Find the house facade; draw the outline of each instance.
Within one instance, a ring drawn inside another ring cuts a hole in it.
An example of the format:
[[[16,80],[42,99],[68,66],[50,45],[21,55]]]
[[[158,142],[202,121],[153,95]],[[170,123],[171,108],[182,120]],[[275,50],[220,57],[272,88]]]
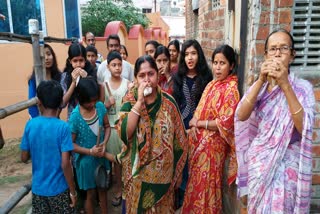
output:
[[[200,43],[209,62],[209,60],[214,49],[221,44],[228,44],[235,48],[239,56],[240,60],[239,69],[244,75],[241,80],[244,90],[249,87],[257,76],[259,71],[259,65],[263,61],[264,49],[264,43],[267,35],[275,29],[280,27],[289,30],[293,35],[296,42],[295,46],[297,53],[295,61],[291,66],[291,71],[308,80],[313,84],[316,101],[316,116],[313,137],[313,178],[311,210],[315,212],[320,210],[320,21],[320,0],[311,0],[307,1],[297,0],[278,1],[274,0],[186,0],[186,39],[196,38]]]

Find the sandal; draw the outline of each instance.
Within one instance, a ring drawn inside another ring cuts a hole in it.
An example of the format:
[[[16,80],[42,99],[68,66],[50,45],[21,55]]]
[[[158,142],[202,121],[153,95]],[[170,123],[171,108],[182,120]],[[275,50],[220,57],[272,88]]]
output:
[[[114,196],[112,201],[112,205],[116,207],[120,205],[121,205],[122,200],[122,196],[117,197],[115,196]]]

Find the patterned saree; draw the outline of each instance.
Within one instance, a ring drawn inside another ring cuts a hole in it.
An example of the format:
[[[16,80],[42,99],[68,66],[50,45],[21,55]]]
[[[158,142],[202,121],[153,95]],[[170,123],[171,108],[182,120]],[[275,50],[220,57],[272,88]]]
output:
[[[297,213],[295,214],[309,213],[310,196],[311,192],[312,144],[312,131],[314,116],[314,105],[315,103],[312,86],[307,81],[295,78],[293,74],[290,74],[289,81],[299,101],[303,107],[304,112],[303,121],[303,132],[301,134],[295,129],[291,114],[288,107],[287,100],[282,90],[277,86],[270,92],[266,91],[269,84],[265,83],[260,91],[253,111],[249,119],[243,122],[236,120],[235,125],[235,133],[237,157],[239,169],[237,178],[238,188],[238,195],[241,197],[247,195],[248,199],[248,213]],[[240,103],[245,102],[243,97]]]
[[[229,161],[227,176],[227,182],[229,185],[235,181],[237,170],[233,131],[234,117],[235,110],[240,98],[237,86],[237,76],[229,76],[224,80],[220,81],[212,80],[206,87],[193,116],[199,120],[215,120],[219,131],[213,131],[205,129],[200,129],[195,141],[192,137],[189,137],[189,177],[182,209],[182,213],[201,213],[205,214],[222,213],[222,184],[224,167],[227,157]]]
[[[187,155],[187,139],[180,113],[173,98],[158,87],[158,92],[156,100],[153,104],[143,106],[140,113],[141,115],[132,140],[128,140],[126,131],[128,122],[128,114],[135,103],[137,99],[137,89],[135,88],[128,93],[124,98],[122,107],[120,113],[120,118],[117,127],[120,137],[127,147],[119,157],[123,165],[123,173],[124,191],[126,203],[126,213],[174,213],[174,187],[179,184],[183,168]]]

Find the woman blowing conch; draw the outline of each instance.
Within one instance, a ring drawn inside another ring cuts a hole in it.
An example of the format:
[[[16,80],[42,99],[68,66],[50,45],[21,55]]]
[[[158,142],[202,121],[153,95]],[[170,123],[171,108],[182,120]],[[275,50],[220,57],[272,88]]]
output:
[[[312,133],[314,118],[314,108],[315,100],[312,85],[307,81],[297,78],[289,69],[290,63],[294,60],[295,54],[293,37],[286,31],[281,29],[273,32],[267,37],[265,45],[265,60],[261,66],[259,78],[248,91],[241,101],[237,109],[235,124],[236,146],[239,169],[237,178],[240,198],[243,204],[247,205],[248,213],[309,213],[310,198],[311,194],[312,158],[311,148],[312,144]]]
[[[172,96],[161,90],[158,84],[159,75],[155,60],[150,56],[143,56],[138,58],[135,64],[134,74],[137,84],[123,99],[123,103],[120,113],[120,118],[117,126],[120,136],[126,147],[122,154],[116,156],[117,161],[122,163],[123,167],[123,176],[125,200],[125,213],[174,213],[174,188],[180,186],[181,177],[187,154],[187,141],[186,134],[181,116],[176,103]]]

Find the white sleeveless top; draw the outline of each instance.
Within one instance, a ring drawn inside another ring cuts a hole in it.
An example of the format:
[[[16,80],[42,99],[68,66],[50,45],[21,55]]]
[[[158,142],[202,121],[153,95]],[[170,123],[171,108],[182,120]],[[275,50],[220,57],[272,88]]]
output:
[[[109,79],[105,81],[108,83],[111,93],[115,100],[115,106],[110,108],[108,111],[108,115],[109,121],[111,127],[115,127],[114,126],[115,121],[119,118],[118,114],[121,108],[122,104],[122,99],[125,95],[126,94],[128,89],[128,85],[129,81],[123,77],[120,85],[117,90],[116,88],[115,90],[111,88],[110,83],[110,77]],[[106,85],[104,82],[105,94],[105,101],[107,101],[108,100],[110,95],[106,87]]]

